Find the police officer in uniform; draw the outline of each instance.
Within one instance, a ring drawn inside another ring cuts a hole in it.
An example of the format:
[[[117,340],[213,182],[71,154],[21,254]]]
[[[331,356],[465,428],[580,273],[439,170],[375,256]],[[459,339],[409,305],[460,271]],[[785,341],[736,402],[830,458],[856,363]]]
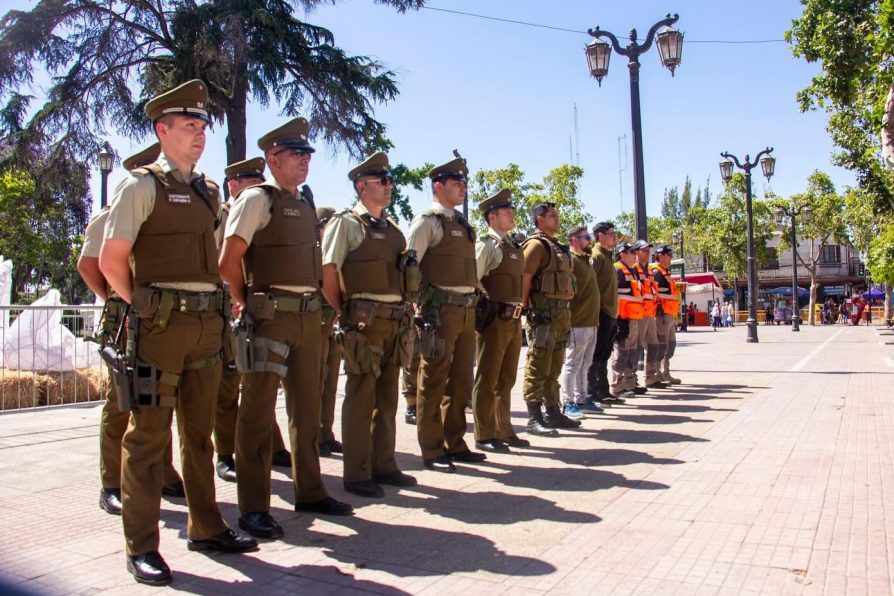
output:
[[[570,249],[556,240],[555,236],[561,222],[554,203],[539,203],[533,210],[537,232],[526,239],[523,246],[525,261],[522,289],[522,301],[528,308],[528,348],[524,375],[523,394],[529,414],[527,429],[529,433],[542,436],[557,436],[555,428],[577,428],[582,423],[570,419],[562,413],[559,378],[570,333],[570,300],[575,296]],[[545,416],[541,409],[545,405]]]
[[[321,385],[322,395],[321,420],[321,428],[319,450],[321,456],[328,456],[337,453],[342,453],[343,449],[342,443],[336,439],[333,431],[339,370],[342,358],[342,346],[334,337],[334,323],[336,316],[336,310],[329,302],[325,302],[322,309],[321,352],[322,366],[322,381]],[[324,232],[335,211],[332,207],[317,207],[316,212],[320,238],[322,240]]]
[[[242,552],[256,548],[256,541],[228,529],[216,504],[211,437],[216,397],[221,373],[221,353],[225,304],[219,283],[214,234],[219,208],[218,188],[195,165],[204,150],[208,95],[203,82],[194,79],[149,101],[145,107],[161,146],[162,153],[154,163],[134,170],[119,188],[109,214],[99,266],[115,293],[131,304],[135,335],[128,335],[128,349],[133,345],[137,386],[142,390],[123,439],[122,510],[128,569],[138,582],[157,585],[171,582],[171,571],[158,552],[159,537],[158,526],[163,471],[162,458],[170,438],[171,409],[176,407],[183,475],[189,511],[187,527],[188,549]]]
[[[478,306],[477,343],[477,366],[473,391],[473,411],[475,418],[475,440],[479,449],[498,452],[508,451],[508,446],[527,447],[531,444],[516,435],[511,425],[511,391],[515,383],[521,345],[522,281],[524,270],[524,253],[511,232],[515,227],[515,208],[511,202],[511,191],[504,188],[480,203],[478,207],[488,225],[488,232],[476,241],[477,273],[486,295],[480,299]]]
[[[676,327],[675,314],[680,312],[680,304],[676,284],[672,279],[669,269],[673,255],[673,249],[667,245],[662,245],[657,248],[656,253],[658,262],[651,265],[650,269],[655,282],[658,300],[658,308],[656,318],[656,330],[658,347],[655,359],[657,363],[657,370],[647,370],[646,383],[659,382],[667,385],[680,384],[681,380],[672,376],[669,371],[669,363],[674,354],[676,345]]]
[[[221,276],[228,282],[234,301],[246,311],[246,326],[251,321],[252,369],[244,373],[242,402],[237,422],[236,455],[240,527],[256,537],[281,538],[284,530],[270,515],[271,431],[279,383],[284,385],[289,428],[296,510],[335,515],[352,514],[352,507],[330,497],[321,479],[318,448],[321,416],[321,298],[322,259],[317,238],[315,207],[304,189],[299,194],[299,186],[306,180],[313,149],[307,141],[309,126],[304,118],[296,118],[259,138],[258,145],[264,153],[272,178],[241,192],[231,211],[220,261]]]
[[[220,387],[214,427],[215,449],[218,455],[216,469],[218,477],[229,482],[236,482],[236,474],[234,457],[235,449],[235,439],[239,392],[242,378],[236,368],[235,361],[224,363]],[[264,172],[266,164],[263,158],[258,157],[229,164],[225,169],[226,183],[231,199],[221,207],[221,224],[218,229],[221,244],[232,204],[243,189],[264,182]],[[274,418],[272,427],[273,451],[272,466],[291,467],[291,455],[285,446],[279,426]],[[232,333],[228,323],[228,333]]]
[[[392,181],[387,154],[378,151],[348,173],[359,200],[352,209],[335,214],[326,229],[323,239],[324,293],[337,312],[347,380],[342,414],[344,486],[347,491],[365,497],[378,498],[385,495],[380,484],[408,487],[416,485],[416,480],[398,469],[395,457],[396,416],[401,355],[401,333],[413,333],[409,307],[405,300],[405,258],[406,241],[398,226],[385,216],[384,209],[391,202]]]
[[[114,384],[108,383],[106,389],[106,400],[103,406],[100,422],[100,470],[102,487],[99,500],[100,508],[113,515],[121,515],[121,483],[122,439],[128,424],[130,413],[119,409]],[[102,318],[102,346],[113,345],[114,340],[124,322],[126,303],[111,290],[99,267],[99,258],[105,227],[109,212],[108,205],[89,221],[84,236],[84,242],[77,266],[78,270],[86,284],[104,303]],[[182,480],[173,465],[172,439],[164,452],[164,484],[162,490],[163,496],[180,497],[185,496]],[[156,143],[123,160],[122,165],[128,171],[155,161],[160,153],[160,145]],[[117,347],[123,351],[127,334],[122,333]]]
[[[641,296],[640,281],[636,273],[636,256],[632,245],[626,242],[622,242],[617,245],[618,260],[615,265],[618,294],[618,329],[611,361],[612,377],[610,389],[614,402],[624,403],[626,399],[634,396],[635,374],[637,363],[637,350],[639,343],[640,324],[642,319],[643,300]]]
[[[474,232],[471,226],[455,208],[463,204],[468,172],[464,158],[457,158],[428,172],[434,196],[433,205],[413,220],[408,233],[408,246],[415,251],[420,264],[423,284],[418,306],[421,319],[420,344],[421,359],[418,379],[417,434],[426,468],[444,472],[455,472],[452,461],[477,462],[487,459],[484,454],[470,451],[463,438],[466,428],[465,408],[471,397],[475,335],[474,325],[477,279],[475,256]]]
[[[658,303],[654,280],[649,266],[650,262],[652,244],[639,238],[633,245],[636,258],[635,266],[637,275],[640,280],[640,287],[643,300],[643,317],[640,323],[639,343],[637,357],[639,369],[641,364],[646,378],[643,387],[636,381],[635,394],[645,394],[648,388],[661,389],[667,386],[656,379],[656,375],[658,368],[658,341],[656,323],[656,316]],[[654,371],[650,377],[649,370]]]

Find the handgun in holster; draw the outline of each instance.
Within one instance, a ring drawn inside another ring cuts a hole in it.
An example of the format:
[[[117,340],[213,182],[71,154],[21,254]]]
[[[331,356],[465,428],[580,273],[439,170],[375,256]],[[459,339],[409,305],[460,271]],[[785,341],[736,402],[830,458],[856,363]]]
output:
[[[133,386],[134,372],[131,363],[128,358],[128,351],[122,352],[119,347],[122,334],[130,318],[137,319],[136,317],[129,317],[130,311],[130,304],[125,309],[112,344],[104,346],[100,352],[101,357],[109,367],[111,372],[111,381],[115,389],[118,407],[121,412],[127,412],[135,409],[136,403],[134,399]],[[128,349],[132,341],[128,336]]]
[[[254,353],[254,319],[245,307],[238,318],[234,321],[233,326],[236,347],[235,354],[235,358],[236,368],[238,372],[243,374],[253,371],[255,362]]]

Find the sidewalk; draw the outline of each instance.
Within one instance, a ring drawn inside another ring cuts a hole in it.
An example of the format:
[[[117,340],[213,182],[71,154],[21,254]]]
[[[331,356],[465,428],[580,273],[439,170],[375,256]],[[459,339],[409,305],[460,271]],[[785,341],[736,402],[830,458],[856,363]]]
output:
[[[787,327],[759,326],[760,344],[746,344],[744,325],[715,332],[699,329],[680,335],[674,371],[686,384],[633,399],[555,439],[531,437],[533,448],[489,457],[483,464],[461,464],[457,474],[447,475],[423,470],[413,427],[398,421],[398,462],[420,481],[416,488],[398,491],[388,486],[384,500],[365,500],[342,491],[340,459],[323,458],[323,472],[331,494],[358,507],[352,518],[319,518],[292,511],[290,478],[274,470],[272,512],[287,532],[284,540],[262,543],[259,551],[245,555],[202,554],[185,549],[186,508],[181,499],[162,503],[161,550],[176,576],[168,589],[201,594],[281,593],[484,594],[710,594],[721,593],[890,594],[894,569],[894,350],[874,327],[804,326],[797,335]],[[143,594],[160,590],[136,584],[126,571],[120,520],[98,509],[98,405],[0,415],[0,573],[10,584],[37,593]],[[235,485],[217,481],[218,495],[226,521],[236,526]],[[519,382],[514,393],[514,422],[520,431],[524,421]],[[281,401],[277,420],[286,420]]]

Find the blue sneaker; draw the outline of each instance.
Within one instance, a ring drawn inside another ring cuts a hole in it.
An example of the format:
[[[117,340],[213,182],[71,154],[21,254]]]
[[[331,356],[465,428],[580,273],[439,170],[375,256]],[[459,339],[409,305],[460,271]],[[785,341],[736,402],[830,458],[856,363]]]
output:
[[[588,398],[587,400],[581,403],[576,404],[578,408],[581,412],[587,413],[591,413],[600,414],[604,413],[604,408],[603,408],[593,400]]]
[[[564,405],[562,413],[567,417],[572,420],[580,420],[584,418],[584,416],[577,404],[573,403]]]

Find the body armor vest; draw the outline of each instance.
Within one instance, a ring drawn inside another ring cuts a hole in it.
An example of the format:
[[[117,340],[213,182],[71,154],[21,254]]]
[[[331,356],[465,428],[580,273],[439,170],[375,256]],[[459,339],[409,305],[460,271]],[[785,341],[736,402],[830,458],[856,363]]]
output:
[[[131,171],[135,176],[152,175],[156,186],[154,206],[148,218],[141,227],[132,249],[134,266],[134,286],[147,286],[154,283],[200,282],[216,284],[220,283],[217,264],[218,256],[214,233],[218,224],[219,196],[218,188],[213,182],[207,181],[208,197],[202,197],[194,187],[165,174],[157,163]]]
[[[481,282],[490,300],[498,302],[520,304],[522,299],[522,281],[524,270],[524,254],[520,246],[507,234],[499,243],[503,255],[499,266],[482,278]]]
[[[573,279],[571,257],[567,248],[542,233],[538,233],[526,239],[525,243],[536,241],[542,242],[549,250],[550,258],[549,263],[534,276],[532,283],[532,290],[550,299],[570,300],[574,294]]]
[[[317,239],[316,225],[317,221],[314,209],[305,202],[275,186],[266,184],[256,185],[267,193],[271,201],[271,218],[266,227],[256,233],[243,259],[243,263],[249,292],[263,291],[274,285],[281,286],[304,286],[319,288],[322,280],[322,255]]]
[[[474,288],[477,284],[477,273],[475,256],[474,235],[471,227],[458,213],[452,218],[448,218],[438,213],[426,212],[423,217],[437,217],[442,224],[443,234],[441,241],[435,246],[430,247],[425,253],[420,264],[420,269],[424,280],[436,286],[443,287],[470,286]]]
[[[395,224],[384,218],[376,220],[367,214],[360,215],[349,211],[359,220],[365,233],[363,241],[358,247],[347,254],[342,265],[342,276],[345,298],[359,293],[403,295],[402,288],[402,274],[398,267],[398,261],[401,253],[406,247],[405,237]]]

